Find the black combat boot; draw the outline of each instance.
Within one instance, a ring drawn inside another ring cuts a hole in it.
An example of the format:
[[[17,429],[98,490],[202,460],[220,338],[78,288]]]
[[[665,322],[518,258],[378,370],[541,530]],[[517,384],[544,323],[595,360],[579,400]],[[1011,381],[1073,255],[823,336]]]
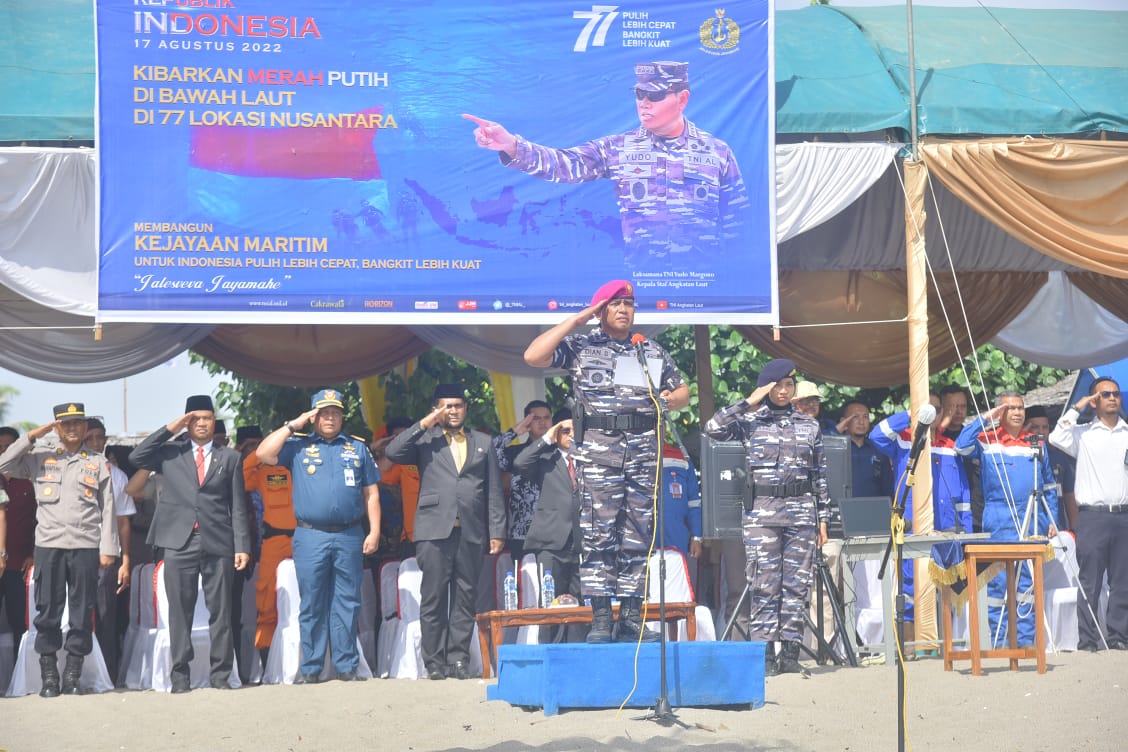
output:
[[[642,599],[638,597],[622,598],[618,623],[618,633],[615,641],[633,643],[638,642],[640,633],[642,637],[642,642],[658,642],[661,638],[659,634],[646,629],[642,619]]]
[[[779,660],[777,656],[774,642],[767,642],[765,645],[765,676],[774,676],[780,674],[779,665]]]
[[[797,673],[809,677],[809,673],[799,664],[800,642],[788,640],[783,642],[781,653],[778,663],[778,671],[780,674],[789,673]]]
[[[611,642],[613,617],[610,597],[604,596],[591,598],[593,616],[591,628],[586,641],[590,644],[602,644]]]
[[[50,698],[59,696],[60,692],[60,677],[57,665],[57,658],[55,653],[41,654],[39,658],[42,684],[41,689],[39,693],[41,697]]]
[[[80,681],[84,659],[82,656],[68,654],[66,660],[62,676],[62,694],[76,695],[81,694]]]

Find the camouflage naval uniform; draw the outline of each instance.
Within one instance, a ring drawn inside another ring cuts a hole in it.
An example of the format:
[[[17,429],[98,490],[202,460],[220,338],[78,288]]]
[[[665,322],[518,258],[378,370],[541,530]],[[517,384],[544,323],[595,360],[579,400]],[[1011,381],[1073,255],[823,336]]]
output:
[[[574,398],[589,420],[611,419],[617,416],[631,416],[650,427],[625,430],[601,430],[587,426],[582,444],[575,444],[574,454],[581,497],[581,526],[584,533],[581,590],[585,597],[644,597],[644,572],[653,529],[653,499],[657,462],[657,413],[646,388],[615,384],[615,360],[625,357],[637,365],[636,349],[628,340],[615,340],[598,328],[588,333],[567,335],[554,350],[552,366],[570,371]],[[661,359],[661,377],[654,393],[678,388],[684,382],[670,355],[658,344],[648,339],[643,344],[648,362]]]
[[[680,137],[662,138],[641,127],[625,133],[596,139],[566,150],[541,146],[516,135],[516,156],[498,152],[503,165],[555,183],[581,183],[604,178],[614,180],[628,262],[648,257],[664,259],[668,265],[700,262],[705,258],[716,259],[738,235],[748,201],[740,169],[729,145],[687,121]]]
[[[749,469],[757,490],[752,510],[744,512],[743,525],[751,610],[750,640],[801,640],[812,577],[819,522],[826,522],[830,515],[822,437],[817,420],[789,407],[780,411],[766,404],[754,410],[743,400],[720,411],[707,424],[705,432],[717,440],[741,440],[746,444]]]

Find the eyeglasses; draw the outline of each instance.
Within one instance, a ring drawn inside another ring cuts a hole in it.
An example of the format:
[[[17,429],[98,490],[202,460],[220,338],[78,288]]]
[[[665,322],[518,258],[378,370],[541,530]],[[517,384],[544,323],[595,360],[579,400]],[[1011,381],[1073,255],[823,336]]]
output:
[[[637,89],[635,91],[637,101],[647,100],[653,103],[662,102],[666,97],[676,92],[670,91],[645,91]]]
[[[1100,397],[1106,399],[1115,398],[1119,399],[1121,396],[1121,390],[1106,390],[1099,392]]]

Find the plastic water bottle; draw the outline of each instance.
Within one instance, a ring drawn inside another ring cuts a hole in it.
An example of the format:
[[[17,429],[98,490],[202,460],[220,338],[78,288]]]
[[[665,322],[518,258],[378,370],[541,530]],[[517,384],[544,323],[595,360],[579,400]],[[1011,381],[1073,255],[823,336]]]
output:
[[[543,609],[551,606],[555,598],[555,590],[554,579],[550,570],[545,569],[541,585],[541,600]]]
[[[517,580],[514,572],[510,571],[506,573],[504,584],[504,610],[516,610],[518,606]]]

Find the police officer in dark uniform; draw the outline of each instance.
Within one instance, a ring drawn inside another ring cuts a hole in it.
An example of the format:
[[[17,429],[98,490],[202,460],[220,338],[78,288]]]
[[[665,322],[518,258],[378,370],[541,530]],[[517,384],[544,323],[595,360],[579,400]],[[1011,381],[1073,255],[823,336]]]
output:
[[[326,388],[312,396],[311,409],[264,437],[255,454],[266,465],[283,465],[291,470],[296,523],[292,546],[301,599],[299,619],[302,660],[295,684],[318,683],[328,645],[338,680],[358,681],[357,625],[361,603],[361,588],[365,555],[377,552],[380,532],[379,474],[365,441],[341,434],[345,412],[340,392]],[[297,430],[309,422],[315,431],[307,436],[297,436]],[[362,524],[367,517],[369,530],[366,535]]]
[[[742,440],[746,445],[752,503],[745,509],[743,525],[750,599],[750,639],[769,642],[767,673],[803,673],[798,658],[811,582],[816,546],[825,543],[830,512],[822,438],[818,420],[795,410],[790,402],[795,392],[795,364],[789,360],[781,359],[768,362],[759,376],[756,388],[748,398],[715,413],[704,431],[716,440]],[[772,647],[775,640],[784,642],[778,660]]]
[[[11,444],[0,456],[0,473],[19,478],[34,479],[38,507],[34,554],[37,610],[35,650],[39,655],[43,697],[80,693],[79,684],[84,658],[92,649],[92,615],[96,602],[99,568],[114,565],[119,548],[119,543],[109,469],[102,455],[84,447],[87,424],[83,403],[66,403],[54,407],[55,421],[31,430]],[[63,610],[70,594],[69,630],[64,640],[61,624]],[[64,646],[67,654],[61,685],[56,654]],[[50,445],[37,443],[53,430],[58,436],[58,444]]]
[[[647,553],[653,536],[659,405],[676,410],[688,404],[689,389],[669,354],[656,342],[640,339],[638,344],[631,344],[635,307],[633,284],[615,279],[596,291],[589,307],[538,336],[525,351],[525,360],[530,366],[562,368],[570,371],[575,405],[574,451],[581,496],[581,522],[584,532],[581,584],[583,595],[591,599],[594,619],[588,642],[610,642],[613,595],[620,598],[619,640],[633,641],[648,633],[642,628],[641,609]],[[596,316],[601,326],[588,332],[574,332]],[[640,361],[640,351],[645,358],[653,389],[647,387]]]

